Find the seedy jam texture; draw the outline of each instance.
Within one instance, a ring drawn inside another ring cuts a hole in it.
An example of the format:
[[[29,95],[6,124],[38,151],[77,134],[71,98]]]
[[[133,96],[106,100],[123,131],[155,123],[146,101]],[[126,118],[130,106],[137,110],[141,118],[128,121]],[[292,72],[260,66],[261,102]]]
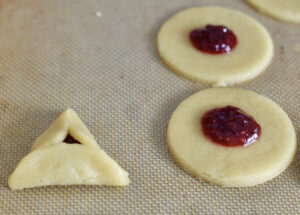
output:
[[[72,144],[81,144],[79,141],[74,138],[69,134],[68,134],[64,140],[63,142],[65,143]]]
[[[220,54],[229,53],[234,49],[237,44],[237,38],[233,32],[226,27],[221,25],[217,26],[211,25],[206,25],[205,29],[195,29],[190,32],[190,40],[194,47],[199,50],[206,53],[213,54]]]
[[[201,120],[202,130],[206,137],[210,139],[213,142],[225,146],[229,147],[240,146],[246,146],[254,142],[259,139],[261,133],[261,129],[260,125],[256,122],[254,118],[247,114],[239,108],[231,106],[227,106],[225,107],[211,110],[204,114]]]

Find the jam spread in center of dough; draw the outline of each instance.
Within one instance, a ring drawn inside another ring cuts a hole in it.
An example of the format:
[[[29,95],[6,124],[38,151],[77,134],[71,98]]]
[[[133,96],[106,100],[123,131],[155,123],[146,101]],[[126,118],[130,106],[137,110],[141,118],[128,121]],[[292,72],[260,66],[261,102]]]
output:
[[[246,146],[250,144],[255,142],[259,138],[261,133],[261,129],[260,125],[256,122],[254,118],[247,114],[239,108],[231,106],[226,106],[226,107],[214,109],[209,111],[205,113],[201,120],[202,128],[204,134],[208,138],[214,143],[229,147],[240,146]]]
[[[230,53],[234,48],[237,44],[237,38],[233,32],[229,29],[226,27],[221,25],[217,26],[211,25],[206,25],[205,29],[195,29],[190,32],[190,40],[192,44],[193,44],[195,48],[203,52],[211,54],[219,54]]]
[[[79,141],[74,138],[69,134],[68,134],[64,140],[63,142],[69,144],[81,144]]]

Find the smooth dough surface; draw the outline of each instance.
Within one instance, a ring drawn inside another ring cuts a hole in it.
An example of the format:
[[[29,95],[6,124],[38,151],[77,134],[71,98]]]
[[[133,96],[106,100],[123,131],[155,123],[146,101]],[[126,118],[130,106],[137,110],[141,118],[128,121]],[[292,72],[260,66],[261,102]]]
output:
[[[295,23],[300,23],[300,1],[298,0],[246,0],[246,3],[247,2],[254,7],[259,11],[272,17],[283,21]]]
[[[100,185],[104,185],[121,186],[129,184],[128,173],[123,169],[99,147],[95,139],[74,111],[70,109],[61,114],[49,128],[40,136],[36,140],[31,149],[30,153],[25,156],[19,163],[9,178],[8,183],[11,189],[19,189],[50,185],[72,185],[77,184]],[[68,134],[80,142],[80,144],[68,144],[63,141]]]
[[[184,10],[178,13],[165,22],[158,33],[157,41],[158,51],[161,58],[171,69],[189,79],[196,81],[203,81],[218,86],[223,86],[230,85],[252,79],[264,71],[270,63],[273,56],[273,45],[271,37],[265,28],[255,20],[249,16],[237,11],[231,9],[219,7],[201,7]],[[224,25],[233,31],[237,37],[238,43],[230,54],[213,55],[204,53],[194,48],[189,39],[189,32],[197,28],[204,28],[207,24],[218,25]]]
[[[287,168],[291,162],[296,151],[296,138],[295,131],[291,122],[287,115],[280,107],[270,100],[253,92],[234,88],[214,88],[201,91],[189,97],[180,104],[173,114],[169,122],[167,133],[167,142],[170,150],[178,163],[187,171],[194,176],[202,178],[210,182],[225,186],[237,187],[242,186],[251,186],[262,183],[277,176]],[[226,147],[213,143],[203,135],[200,120],[204,113],[211,109],[223,107],[228,105],[236,106],[252,116],[261,125],[261,135],[258,141],[246,147]]]

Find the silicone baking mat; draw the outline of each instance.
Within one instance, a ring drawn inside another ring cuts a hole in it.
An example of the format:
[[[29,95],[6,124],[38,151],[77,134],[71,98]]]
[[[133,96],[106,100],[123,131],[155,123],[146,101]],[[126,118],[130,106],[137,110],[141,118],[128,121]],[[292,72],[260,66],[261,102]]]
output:
[[[155,45],[156,35],[161,24],[173,14],[183,9],[203,5],[218,5],[237,9],[255,18],[265,26],[272,36],[275,46],[275,56],[267,71],[254,80],[237,86],[262,94],[276,101],[288,114],[292,120],[298,135],[300,130],[300,30],[299,25],[284,23],[258,13],[243,1],[232,0],[84,0],[6,0],[1,4],[0,21],[0,200],[0,214],[182,214],[245,214],[250,215],[291,214],[300,214],[300,155],[299,151],[290,167],[280,176],[269,182],[258,186],[246,188],[222,188],[191,177],[176,164],[168,151],[165,140],[167,124],[171,114],[179,103],[188,96],[211,86],[191,82],[174,74],[159,60]],[[130,185],[124,188],[88,186],[57,186],[11,191],[7,184],[8,177],[22,157],[28,153],[33,142],[56,118],[63,111],[68,108],[75,109],[97,140],[100,146],[104,150],[129,172],[131,181]]]

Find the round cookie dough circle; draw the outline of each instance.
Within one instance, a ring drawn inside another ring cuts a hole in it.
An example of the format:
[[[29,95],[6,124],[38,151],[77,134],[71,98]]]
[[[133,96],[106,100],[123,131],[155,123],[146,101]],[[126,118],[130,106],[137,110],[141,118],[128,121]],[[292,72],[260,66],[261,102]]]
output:
[[[167,133],[167,143],[172,154],[176,160],[186,171],[195,176],[216,184],[233,187],[251,186],[263,183],[277,176],[287,168],[291,162],[296,152],[296,137],[294,128],[287,114],[276,104],[269,99],[250,91],[234,88],[214,88],[201,91],[189,97],[180,104],[173,114],[169,122]],[[235,106],[252,116],[261,127],[261,136],[257,141],[245,147],[226,147],[212,142],[203,135],[200,121],[202,116],[208,111],[212,109],[223,107],[228,105]]]
[[[277,19],[288,22],[296,23],[300,23],[300,1],[298,0],[246,0],[249,4],[256,8],[260,12],[270,16]]]
[[[264,71],[270,63],[273,56],[273,45],[272,40],[266,29],[258,22],[249,16],[237,11],[231,9],[219,7],[200,7],[185,10],[178,13],[165,22],[158,33],[157,41],[158,51],[161,58],[172,70],[191,80],[207,82],[217,86],[223,86],[230,85],[252,79]],[[229,28],[237,37],[238,43],[234,49],[228,54],[215,55],[204,53],[196,49],[190,41],[189,34],[193,29],[204,28],[207,24],[216,25],[223,25]]]

